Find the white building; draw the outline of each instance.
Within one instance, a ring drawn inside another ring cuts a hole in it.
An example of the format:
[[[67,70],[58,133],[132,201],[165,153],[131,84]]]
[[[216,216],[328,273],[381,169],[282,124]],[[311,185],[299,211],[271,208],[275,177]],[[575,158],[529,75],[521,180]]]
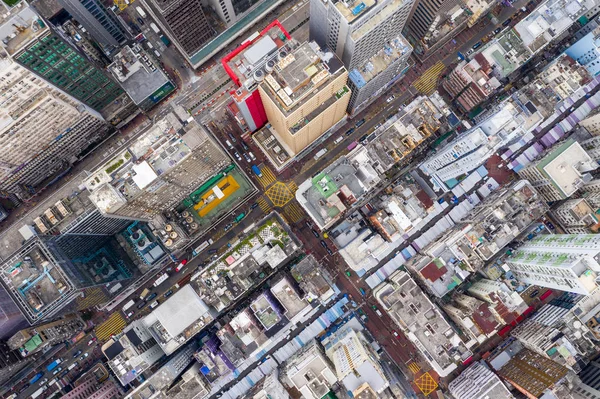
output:
[[[322,341],[326,353],[333,363],[336,371],[337,378],[345,387],[349,391],[354,391],[366,382],[367,382],[376,393],[381,394],[388,388],[389,384],[388,380],[381,366],[378,361],[378,357],[371,345],[367,343],[366,339],[361,331],[356,331],[349,325],[345,325]]]
[[[600,270],[600,237],[596,235],[581,235],[560,234],[538,236],[519,248],[507,261],[508,265],[518,279],[526,283],[585,295],[590,294],[597,286],[596,279]]]
[[[385,310],[415,346],[429,362],[433,369],[443,378],[456,369],[457,364],[467,360],[472,354],[466,347],[461,339],[455,332],[442,315],[438,307],[431,302],[428,297],[418,286],[408,273],[398,270],[389,276],[388,280],[374,289],[373,295]]]
[[[496,374],[489,369],[485,362],[481,361],[472,364],[457,377],[449,383],[448,387],[449,391],[455,399],[480,399],[484,398],[491,399],[512,399],[514,397]]]
[[[590,203],[584,198],[568,199],[556,208],[551,211],[554,218],[560,225],[565,232],[569,234],[587,234],[591,232],[589,228],[599,223],[596,214],[597,207],[592,207]]]
[[[587,182],[591,181],[591,176],[588,172],[592,171],[598,167],[598,163],[592,159],[579,143],[571,138],[557,148],[552,150],[541,159],[523,169],[518,172],[520,178],[528,180],[538,191],[546,201],[551,202],[569,198]]]

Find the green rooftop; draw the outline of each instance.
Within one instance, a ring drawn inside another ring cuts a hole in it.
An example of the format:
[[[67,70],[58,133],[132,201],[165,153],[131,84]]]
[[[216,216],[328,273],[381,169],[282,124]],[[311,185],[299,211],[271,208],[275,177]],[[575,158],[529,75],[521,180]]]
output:
[[[313,178],[312,181],[313,186],[318,190],[322,197],[327,198],[332,195],[338,191],[338,187],[330,177],[326,173],[322,172]]]

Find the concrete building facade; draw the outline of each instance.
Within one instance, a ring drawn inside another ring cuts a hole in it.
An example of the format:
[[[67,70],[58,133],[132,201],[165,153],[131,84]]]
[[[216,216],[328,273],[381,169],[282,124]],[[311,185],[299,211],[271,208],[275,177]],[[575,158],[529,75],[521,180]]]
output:
[[[513,399],[514,397],[502,382],[500,378],[493,372],[489,368],[482,360],[474,363],[466,369],[448,385],[449,391],[455,399],[478,399],[482,398],[499,399]]]

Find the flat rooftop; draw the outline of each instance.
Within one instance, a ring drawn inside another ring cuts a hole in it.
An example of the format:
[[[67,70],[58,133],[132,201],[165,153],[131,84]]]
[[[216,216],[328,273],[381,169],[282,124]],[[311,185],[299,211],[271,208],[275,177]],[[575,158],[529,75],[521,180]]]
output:
[[[355,0],[346,2],[342,1],[336,1],[335,6],[342,16],[350,23],[351,23],[357,19],[362,17],[370,11],[373,6],[377,5],[377,0]]]
[[[306,301],[299,297],[291,284],[284,278],[271,287],[271,291],[275,297],[282,304],[285,309],[285,314],[288,319],[291,319],[298,314],[309,305]]]
[[[393,0],[387,4],[383,8],[379,9],[375,15],[368,19],[369,20],[359,28],[354,31],[351,36],[352,40],[357,41],[372,30],[380,27],[385,21],[395,13],[405,4],[405,0]]]
[[[500,35],[497,39],[490,42],[480,51],[492,65],[496,67],[492,74],[500,79],[508,76],[526,62],[532,55],[531,51],[523,42],[519,35],[512,29]]]
[[[161,69],[145,51],[134,52],[129,46],[125,46],[113,59],[113,63],[107,67],[113,76],[121,85],[137,106],[149,97],[161,87],[170,81]]]
[[[267,94],[283,113],[290,114],[315,94],[315,89],[328,83],[345,70],[340,60],[333,53],[323,53],[315,42],[306,42],[293,48],[291,52],[277,62],[272,72],[265,76],[264,80],[260,85]]]
[[[374,295],[386,310],[390,316],[404,331],[408,337],[426,357],[435,370],[441,377],[445,377],[456,368],[456,363],[466,360],[471,354],[460,338],[446,321],[437,306],[432,303],[427,296],[417,285],[413,279],[405,271],[397,271],[388,278],[395,284],[383,283],[374,290]]]
[[[30,324],[34,324],[51,315],[74,298],[77,288],[60,265],[60,261],[38,237],[32,238],[16,252],[1,264],[2,276],[2,282],[11,296]]]
[[[363,64],[362,66],[353,70],[349,73],[349,79],[351,79],[358,88],[361,88],[383,71],[387,69],[390,64],[401,58],[406,57],[412,52],[412,47],[404,37],[401,35],[391,41]]]
[[[268,330],[277,324],[282,319],[279,313],[265,294],[263,294],[250,304],[250,308],[265,330]]]
[[[22,1],[8,11],[3,8],[0,17],[0,46],[6,49],[9,54],[13,55],[25,47],[35,39],[48,30],[48,29],[35,11],[23,1]]]

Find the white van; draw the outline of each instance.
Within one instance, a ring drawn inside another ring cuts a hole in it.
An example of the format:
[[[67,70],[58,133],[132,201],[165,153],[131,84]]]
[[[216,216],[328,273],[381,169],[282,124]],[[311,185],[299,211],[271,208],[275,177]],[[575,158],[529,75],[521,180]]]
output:
[[[226,140],[226,145],[227,145],[229,149],[233,149],[233,147],[230,141],[228,140]]]

